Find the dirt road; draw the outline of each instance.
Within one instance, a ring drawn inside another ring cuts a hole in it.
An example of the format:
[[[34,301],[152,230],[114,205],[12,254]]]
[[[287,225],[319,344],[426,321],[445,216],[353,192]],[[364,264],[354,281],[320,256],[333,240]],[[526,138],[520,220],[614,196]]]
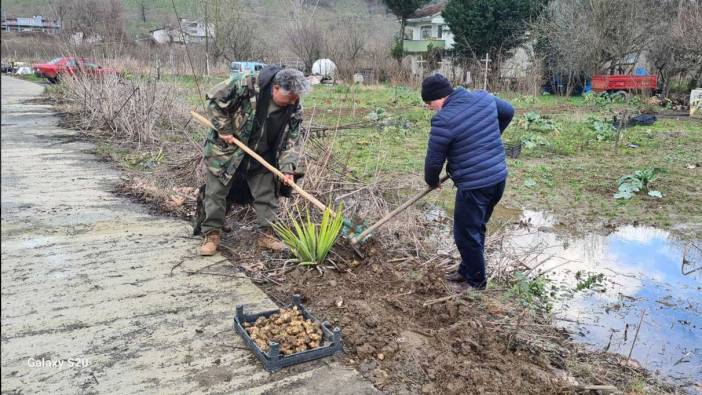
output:
[[[195,254],[199,241],[188,237],[191,229],[186,222],[152,215],[139,205],[111,193],[120,173],[88,152],[93,146],[78,139],[75,132],[57,127],[58,117],[50,106],[31,100],[42,94],[42,86],[2,76],[2,393],[103,393],[107,392],[130,393],[373,393],[377,392],[357,372],[330,361],[308,364],[271,375],[265,372],[230,327],[235,304],[246,304],[252,310],[272,308],[274,304],[246,277],[232,270],[231,264],[220,256],[204,259]],[[226,275],[187,274],[205,268],[204,272]]]

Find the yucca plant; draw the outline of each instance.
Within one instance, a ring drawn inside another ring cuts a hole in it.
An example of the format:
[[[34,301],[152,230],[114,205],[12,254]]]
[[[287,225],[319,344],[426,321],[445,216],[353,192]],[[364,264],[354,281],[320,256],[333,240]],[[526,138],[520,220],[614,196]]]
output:
[[[320,225],[315,224],[310,215],[309,211],[306,212],[306,218],[299,221],[289,214],[291,226],[288,226],[282,223],[274,223],[273,228],[282,240],[291,250],[298,260],[300,265],[311,266],[322,263],[325,259],[338,237],[343,225],[342,207],[336,210],[336,215],[332,218],[332,211],[328,208],[324,211]]]

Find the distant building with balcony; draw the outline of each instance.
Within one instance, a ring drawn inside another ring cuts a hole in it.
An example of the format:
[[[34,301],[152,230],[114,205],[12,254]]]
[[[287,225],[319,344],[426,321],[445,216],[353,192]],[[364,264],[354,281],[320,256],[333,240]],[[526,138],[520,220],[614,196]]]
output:
[[[441,14],[446,5],[447,1],[441,1],[437,3],[428,5],[417,10],[406,19],[405,36],[403,42],[404,52],[408,54],[411,60],[411,67],[414,74],[421,75],[434,70],[426,70],[425,63],[426,63],[425,56],[428,52],[430,48],[436,48],[448,51],[452,51],[454,44],[454,37]],[[441,62],[440,72],[446,73],[446,68],[451,66],[447,58]]]
[[[151,37],[154,42],[158,44],[168,44],[175,43],[179,44],[188,43],[204,43],[206,38],[207,30],[204,22],[181,18],[179,26],[167,26],[152,30],[150,32]],[[214,39],[214,25],[210,23],[209,30],[209,37]],[[182,28],[182,35],[181,32],[181,26]]]
[[[416,10],[407,20],[403,44],[405,52],[411,58],[411,66],[413,74],[420,76],[436,71],[448,76],[454,76],[465,72],[461,69],[452,65],[452,52],[455,43],[454,36],[441,14],[449,1],[440,0]],[[524,78],[532,64],[531,59],[533,52],[533,44],[530,40],[524,45],[515,49],[509,58],[505,59],[500,66],[500,77],[505,78]],[[444,55],[438,64],[438,68],[431,70],[427,66],[427,55],[429,48],[438,48],[444,50]],[[471,77],[465,74],[466,83],[470,83]]]
[[[454,43],[454,37],[441,14],[446,5],[446,2],[438,2],[440,3],[428,5],[415,11],[406,21],[404,45],[405,52],[412,54],[417,54],[426,53],[429,45],[446,50],[452,50]]]
[[[8,17],[2,16],[0,23],[1,30],[7,32],[43,32],[51,34],[58,33],[61,29],[61,20],[56,20],[44,19],[40,14],[39,16],[25,17]]]

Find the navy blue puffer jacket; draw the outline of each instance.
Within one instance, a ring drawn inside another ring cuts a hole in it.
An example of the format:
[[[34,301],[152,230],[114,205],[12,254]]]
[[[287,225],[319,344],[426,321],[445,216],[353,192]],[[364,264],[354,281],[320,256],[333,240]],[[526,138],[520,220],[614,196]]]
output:
[[[462,88],[456,88],[446,100],[442,108],[431,120],[431,127],[425,164],[425,180],[429,186],[438,186],[440,173],[446,160],[448,163],[448,170],[455,185],[460,189],[476,189],[494,185],[506,179],[507,169],[501,135],[511,121],[514,114],[514,108],[507,102],[499,99],[484,91],[469,92]]]

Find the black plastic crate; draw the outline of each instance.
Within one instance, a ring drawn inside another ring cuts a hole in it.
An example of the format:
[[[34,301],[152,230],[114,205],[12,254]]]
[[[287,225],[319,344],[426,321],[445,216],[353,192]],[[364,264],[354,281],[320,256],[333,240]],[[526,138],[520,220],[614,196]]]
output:
[[[519,157],[521,153],[522,147],[522,143],[520,142],[516,142],[518,143],[505,143],[504,146],[505,153],[508,158],[512,158],[515,159]]]
[[[280,311],[280,309],[251,314],[245,314],[243,305],[237,305],[233,324],[236,332],[243,338],[245,343],[262,363],[265,369],[271,372],[275,372],[285,367],[310,361],[333,355],[342,350],[341,335],[341,331],[338,327],[330,328],[330,324],[326,321],[320,323],[323,334],[322,343],[318,348],[297,353],[285,356],[279,350],[279,344],[274,342],[269,344],[269,351],[265,352],[259,348],[246,331],[243,326],[244,322],[253,323],[260,317],[268,317]],[[300,301],[299,295],[293,295],[292,299],[292,303],[288,308],[295,306],[301,311],[304,318],[312,320],[316,322],[321,322],[317,318],[307,311]]]

